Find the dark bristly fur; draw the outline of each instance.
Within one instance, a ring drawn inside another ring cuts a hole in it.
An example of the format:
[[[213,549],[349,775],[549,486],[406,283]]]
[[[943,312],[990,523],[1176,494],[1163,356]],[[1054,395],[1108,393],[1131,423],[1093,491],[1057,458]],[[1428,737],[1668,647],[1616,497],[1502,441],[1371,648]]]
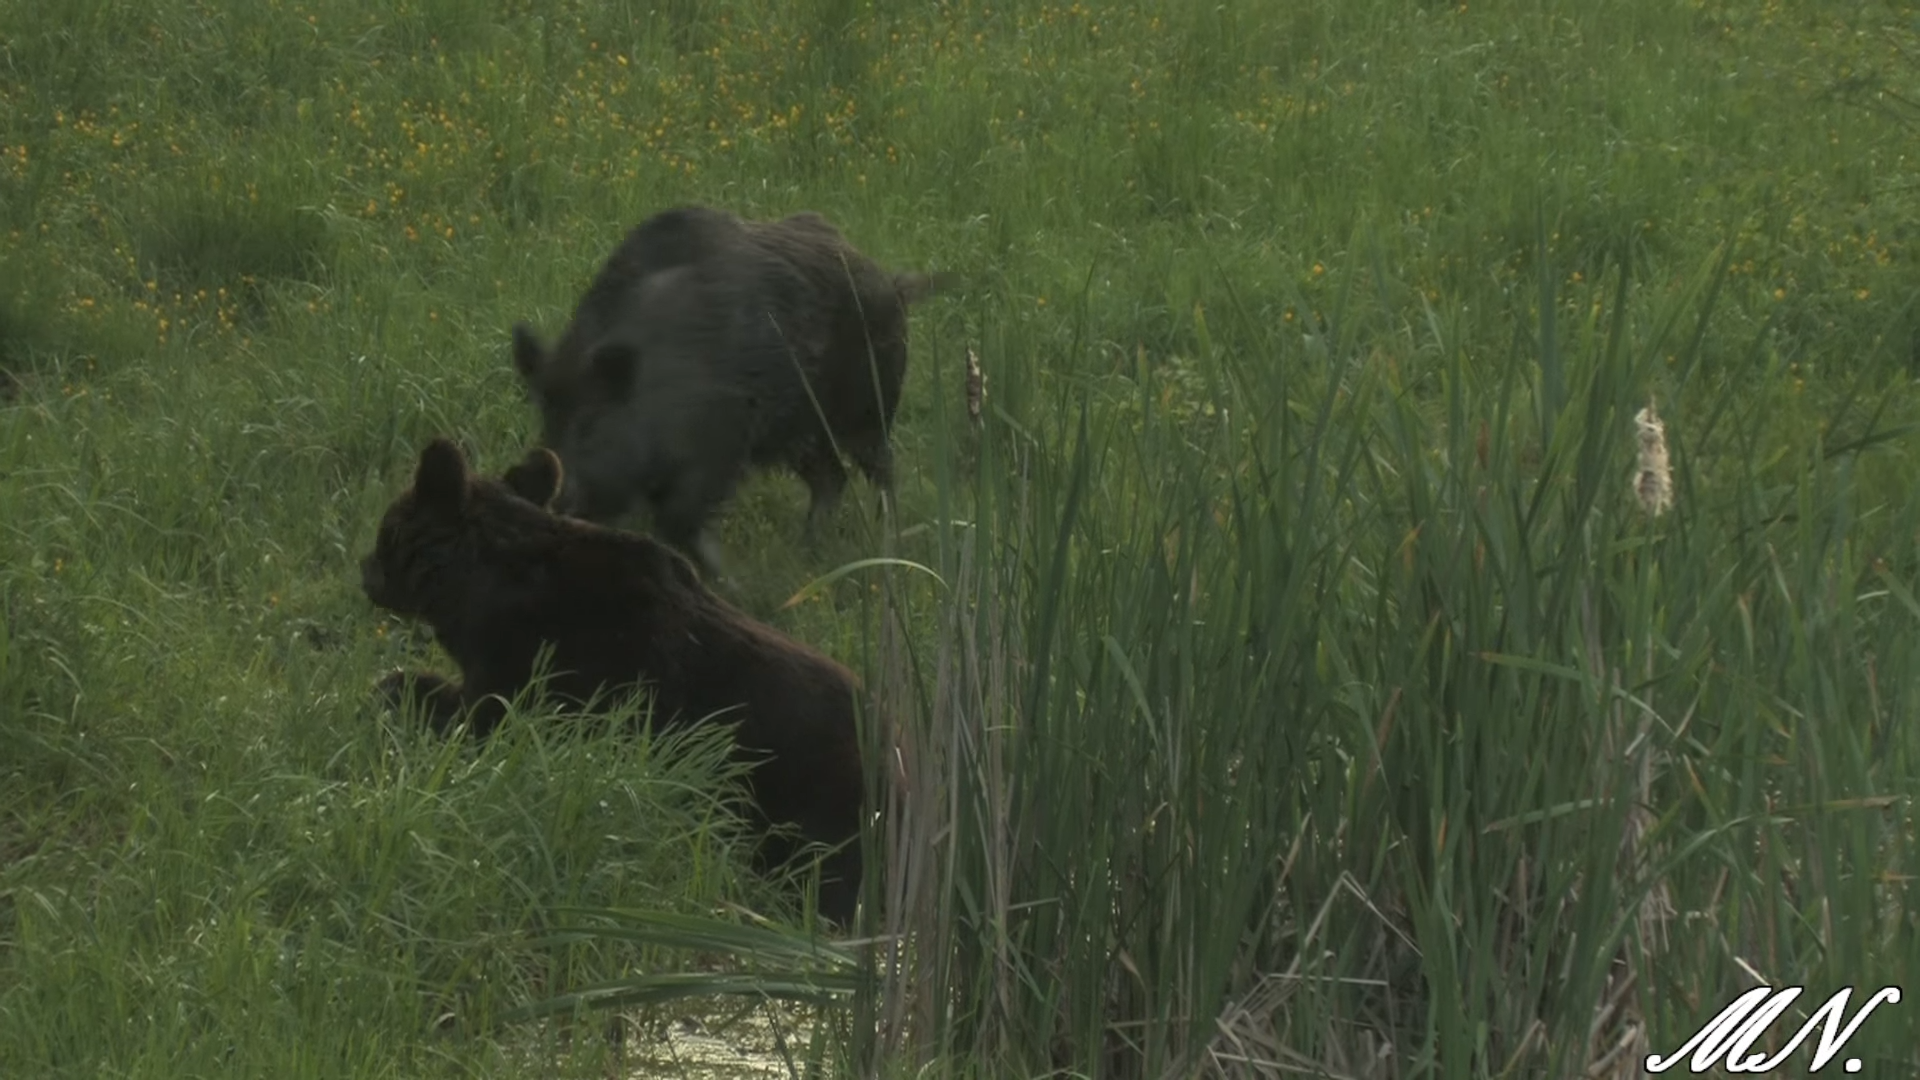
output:
[[[542,415],[542,445],[555,450],[568,470],[558,510],[598,522],[611,522],[640,501],[650,505],[658,533],[715,572],[719,555],[705,527],[748,469],[785,465],[810,487],[809,534],[838,503],[847,482],[842,452],[886,495],[893,484],[890,431],[907,363],[907,307],[952,282],[946,275],[890,274],[854,248],[830,222],[813,212],[757,223],[704,207],[663,211],[634,228],[598,273],[551,352],[525,323],[513,327],[514,363]]]
[[[563,482],[561,462],[547,450],[535,450],[500,481],[473,476],[458,448],[442,438],[424,448],[412,487],[394,500],[382,520],[375,548],[362,562],[362,588],[375,605],[426,621],[461,671],[460,682],[427,673],[394,672],[381,683],[381,693],[394,705],[412,696],[437,730],[447,731],[463,718],[477,736],[494,730],[509,699],[530,683],[541,647],[552,646],[547,691],[575,705],[644,682],[650,690],[658,723],[732,722],[737,751],[759,762],[748,780],[755,805],[767,822],[796,824],[802,840],[844,845],[823,864],[820,910],[844,926],[851,917],[862,869],[857,832],[865,789],[855,719],[856,679],[845,667],[742,613],[709,591],[682,555],[646,537],[557,516],[545,508]],[[779,865],[795,855],[797,844],[776,835],[762,852],[764,865]]]

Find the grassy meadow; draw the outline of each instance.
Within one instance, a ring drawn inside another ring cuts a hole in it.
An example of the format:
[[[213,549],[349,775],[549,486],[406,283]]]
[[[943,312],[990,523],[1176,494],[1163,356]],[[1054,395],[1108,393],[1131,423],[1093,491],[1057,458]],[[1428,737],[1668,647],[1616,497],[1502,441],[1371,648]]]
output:
[[[368,605],[355,566],[427,439],[452,435],[486,471],[517,461],[535,430],[506,348],[515,319],[557,333],[590,275],[633,222],[688,201],[760,217],[817,209],[888,266],[955,271],[964,285],[916,309],[892,520],[857,482],[826,539],[799,544],[805,489],[783,475],[749,482],[723,525],[742,607],[849,663],[902,728],[905,785],[892,787],[863,931],[900,945],[850,949],[781,1059],[782,1075],[1628,1077],[1757,984],[1808,988],[1760,1047],[1776,1049],[1837,989],[1920,988],[1914,794],[1920,786],[1920,396],[1920,19],[1892,0],[993,2],[520,0],[0,0],[0,1076],[608,1076],[686,1013],[718,1026],[741,1006],[704,998],[639,1004],[623,1050],[584,1017],[515,1014],[583,986],[773,985],[807,934],[804,912],[747,870],[718,742],[608,739],[528,709],[484,751],[440,743],[375,709],[371,684],[393,665],[446,667],[427,634]],[[1920,1008],[1912,999],[1875,1011],[1845,1048],[1872,1076],[1912,1074]],[[705,936],[689,921],[548,941],[588,909],[746,920],[744,906],[792,937]],[[1635,497],[1637,410],[1664,420],[1673,505],[1656,516]],[[968,354],[985,374],[985,408],[967,410]]]

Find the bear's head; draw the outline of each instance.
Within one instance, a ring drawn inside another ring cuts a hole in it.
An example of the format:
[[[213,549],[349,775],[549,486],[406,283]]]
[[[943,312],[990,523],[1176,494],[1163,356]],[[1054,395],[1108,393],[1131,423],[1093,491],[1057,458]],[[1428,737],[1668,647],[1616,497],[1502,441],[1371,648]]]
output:
[[[374,605],[405,615],[426,615],[435,602],[472,583],[475,566],[487,539],[540,530],[551,522],[548,507],[562,486],[561,462],[550,450],[534,449],[498,481],[473,476],[461,451],[448,439],[437,438],[422,451],[412,486],[397,497],[383,515],[374,549],[361,561],[362,590]]]

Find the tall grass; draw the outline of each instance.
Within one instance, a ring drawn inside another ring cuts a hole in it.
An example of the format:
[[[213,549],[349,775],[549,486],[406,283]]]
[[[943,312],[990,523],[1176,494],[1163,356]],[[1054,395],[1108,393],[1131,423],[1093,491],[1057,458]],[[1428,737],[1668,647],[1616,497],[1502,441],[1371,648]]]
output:
[[[1915,30],[1899,5],[1227,3],[627,3],[0,1],[0,1074],[518,1075],[614,1067],[566,1016],[590,999],[661,1001],[697,988],[806,997],[817,1023],[793,1065],[890,1075],[1622,1076],[1756,982],[1872,988],[1908,979],[1919,522],[1913,509]],[[514,320],[556,328],[622,230],[650,211],[696,200],[763,217],[814,208],[891,266],[959,271],[966,289],[916,309],[913,359],[896,432],[903,487],[891,522],[848,506],[823,542],[795,544],[805,500],[783,477],[750,482],[724,522],[744,607],[857,667],[876,698],[870,925],[825,946],[772,885],[740,872],[717,746],[668,747],[578,733],[538,708],[485,751],[439,744],[378,716],[366,694],[382,670],[431,655],[423,636],[368,609],[353,567],[425,439],[451,434],[488,470],[519,459],[534,425],[506,358]],[[1666,423],[1676,501],[1654,517],[1634,500],[1634,414],[1651,402]],[[1911,1069],[1914,1021],[1883,1007],[1848,1047],[1878,1070]],[[981,419],[966,416],[962,369],[971,352],[988,377]]]
[[[1242,327],[1267,347],[1240,358],[1209,348],[1203,311],[1193,313],[1212,407],[1185,423],[1155,413],[1149,380],[1134,411],[1054,409],[1057,453],[1024,455],[1013,427],[991,424],[970,496],[978,516],[941,531],[938,565],[952,581],[930,648],[892,654],[892,710],[910,717],[911,833],[893,849],[917,877],[891,915],[912,946],[883,989],[897,1046],[934,1060],[985,1058],[999,1074],[1160,1075],[1632,1075],[1649,1050],[1668,1052],[1754,980],[1813,987],[1904,985],[1915,959],[1899,884],[1913,822],[1886,674],[1913,661],[1917,610],[1885,559],[1910,559],[1913,514],[1885,506],[1864,526],[1848,474],[1901,433],[1844,404],[1825,426],[1848,434],[1846,450],[1815,449],[1788,484],[1763,484],[1740,448],[1776,438],[1770,409],[1734,400],[1715,416],[1714,442],[1671,426],[1680,504],[1655,518],[1633,496],[1633,416],[1650,395],[1684,405],[1687,391],[1663,377],[1670,350],[1690,369],[1724,259],[1685,289],[1646,298],[1621,271],[1605,304],[1563,342],[1546,333],[1502,370],[1476,373],[1436,321],[1426,365],[1400,363],[1364,343],[1396,328],[1337,312],[1314,359],[1298,338]],[[1881,1015],[1848,1051],[1872,1062],[1910,1064],[1909,1021]]]

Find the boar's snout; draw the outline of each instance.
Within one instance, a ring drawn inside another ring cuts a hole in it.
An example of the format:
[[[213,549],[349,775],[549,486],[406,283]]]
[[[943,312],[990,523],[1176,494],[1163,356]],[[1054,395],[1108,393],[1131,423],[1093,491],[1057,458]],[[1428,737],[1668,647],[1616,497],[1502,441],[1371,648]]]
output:
[[[374,555],[370,554],[362,559],[360,569],[362,590],[369,600],[377,605],[382,604],[386,589],[385,576],[383,569]]]

